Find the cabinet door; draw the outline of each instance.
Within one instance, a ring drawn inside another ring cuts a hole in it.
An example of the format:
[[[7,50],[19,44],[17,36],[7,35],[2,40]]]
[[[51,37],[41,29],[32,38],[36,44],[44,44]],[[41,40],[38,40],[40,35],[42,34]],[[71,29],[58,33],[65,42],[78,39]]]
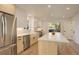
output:
[[[19,52],[23,51],[23,36],[22,38],[21,36],[17,38],[17,53],[21,53]]]
[[[37,38],[38,40],[37,36],[36,36],[32,34],[30,38],[30,45],[32,45],[37,42]]]
[[[33,45],[34,41],[34,35],[31,35],[30,38],[30,45]]]
[[[47,41],[39,40],[38,43],[38,54],[41,55],[57,55],[57,43],[52,41]]]

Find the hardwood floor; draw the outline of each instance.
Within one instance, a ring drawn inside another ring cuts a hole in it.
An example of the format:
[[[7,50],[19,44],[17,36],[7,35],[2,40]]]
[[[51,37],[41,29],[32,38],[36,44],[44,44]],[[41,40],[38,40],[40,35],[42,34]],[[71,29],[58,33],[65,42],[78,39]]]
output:
[[[69,44],[65,43],[58,43],[58,55],[79,55],[79,45],[77,45],[74,41],[70,41],[70,43]],[[20,54],[21,55],[38,55],[38,43],[35,44]]]
[[[69,44],[65,43],[60,43],[58,49],[58,55],[79,55],[79,45],[74,42],[75,41],[70,41],[70,43]]]
[[[29,48],[22,52],[20,55],[38,55],[38,43],[33,44],[30,48]]]

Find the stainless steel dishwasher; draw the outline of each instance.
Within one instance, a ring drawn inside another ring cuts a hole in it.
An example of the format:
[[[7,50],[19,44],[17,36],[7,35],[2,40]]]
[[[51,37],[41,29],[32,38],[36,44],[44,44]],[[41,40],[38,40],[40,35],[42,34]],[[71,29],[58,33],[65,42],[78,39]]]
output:
[[[24,35],[23,37],[23,41],[24,49],[26,49],[30,47],[30,35]]]

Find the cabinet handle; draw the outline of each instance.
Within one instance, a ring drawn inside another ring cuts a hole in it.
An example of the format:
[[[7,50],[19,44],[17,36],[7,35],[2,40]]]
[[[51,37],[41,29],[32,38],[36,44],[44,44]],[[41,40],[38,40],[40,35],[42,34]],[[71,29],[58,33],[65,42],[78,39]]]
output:
[[[35,39],[35,37],[32,38]]]
[[[22,39],[17,39],[20,40]]]

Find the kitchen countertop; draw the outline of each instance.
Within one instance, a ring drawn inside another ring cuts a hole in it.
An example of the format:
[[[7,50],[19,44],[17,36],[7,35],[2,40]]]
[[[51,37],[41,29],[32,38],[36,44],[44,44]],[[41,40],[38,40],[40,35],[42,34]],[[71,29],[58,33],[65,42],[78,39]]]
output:
[[[36,34],[37,36],[37,32],[32,32],[26,31],[28,32],[21,32],[17,34],[17,38],[19,36],[31,35],[34,34],[35,35]]]
[[[18,34],[17,37],[20,36],[31,35],[28,33],[20,33],[22,34]]]
[[[55,35],[52,35],[52,33],[48,33],[46,34],[42,37],[37,40],[41,40],[50,41],[60,42],[64,42],[69,43],[69,42],[65,36],[63,35],[61,34],[63,33],[55,32]]]
[[[58,53],[58,49],[59,43],[69,43],[69,41],[63,36],[65,35],[60,34],[62,33],[56,32],[55,35],[53,35],[50,33],[45,34],[44,36],[38,39],[38,54],[41,55],[57,55]]]
[[[22,28],[17,28],[17,37],[20,36],[29,35],[33,34],[34,35],[38,35],[36,31],[29,30]],[[40,27],[37,31],[41,31]]]

